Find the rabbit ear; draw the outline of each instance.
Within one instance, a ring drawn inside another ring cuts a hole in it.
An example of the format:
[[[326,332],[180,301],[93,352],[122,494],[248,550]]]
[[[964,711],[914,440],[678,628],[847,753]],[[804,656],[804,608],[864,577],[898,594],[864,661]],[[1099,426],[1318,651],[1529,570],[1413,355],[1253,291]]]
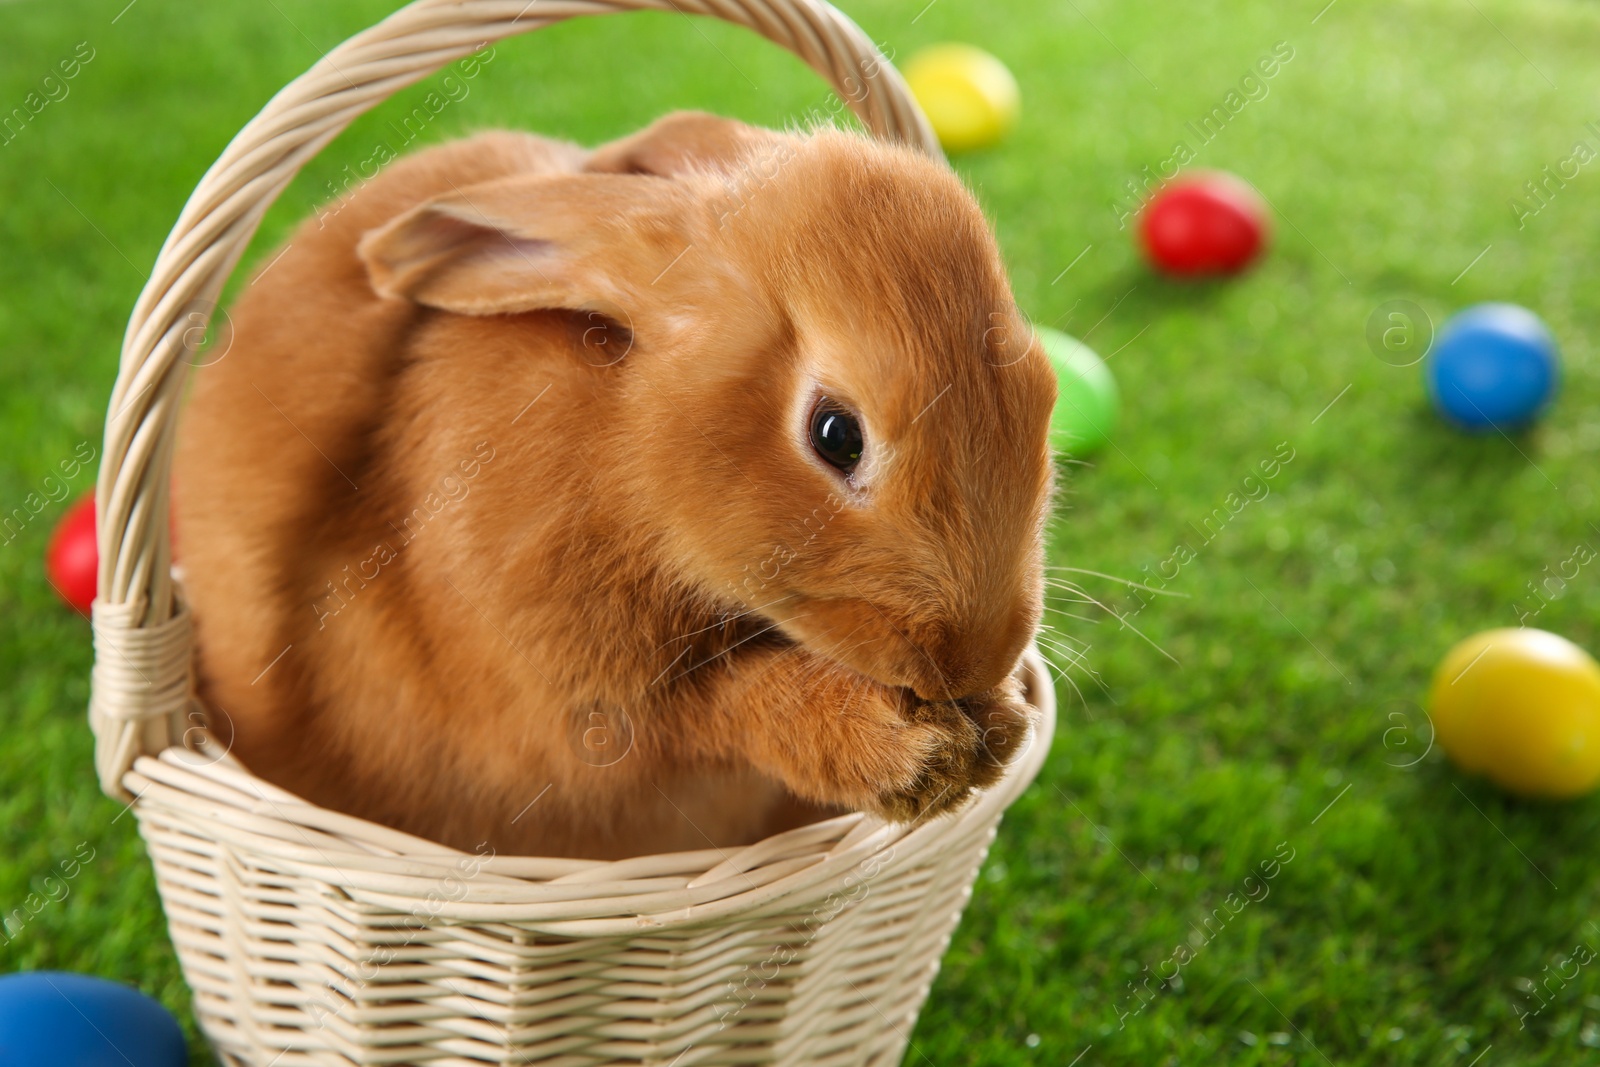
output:
[[[683,195],[668,182],[645,176],[567,174],[515,176],[462,188],[418,206],[364,235],[357,250],[377,294],[466,315],[489,315],[545,309],[593,310],[627,321],[665,269],[690,246]]]
[[[586,162],[586,169],[593,172],[653,175],[671,177],[692,170],[728,171],[734,169],[742,158],[785,141],[784,135],[702,112],[682,111],[663,117],[641,131],[598,148]]]

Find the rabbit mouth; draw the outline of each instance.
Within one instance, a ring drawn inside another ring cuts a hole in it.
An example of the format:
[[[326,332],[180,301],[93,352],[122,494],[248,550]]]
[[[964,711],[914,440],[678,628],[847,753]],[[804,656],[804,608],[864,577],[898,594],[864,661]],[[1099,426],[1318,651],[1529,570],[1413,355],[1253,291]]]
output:
[[[793,600],[777,625],[790,641],[846,669],[882,684],[913,690],[925,698],[948,699],[964,694],[952,691],[950,677],[927,647],[913,636],[912,627],[894,619],[887,608],[860,597],[799,597]]]
[[[990,690],[1012,673],[1032,630],[1009,624],[1027,620],[1026,606],[982,624],[963,625],[946,616],[905,619],[886,606],[860,597],[810,598],[799,598],[778,622],[783,632],[808,650],[882,684],[909,689],[923,700],[944,701],[957,700]]]

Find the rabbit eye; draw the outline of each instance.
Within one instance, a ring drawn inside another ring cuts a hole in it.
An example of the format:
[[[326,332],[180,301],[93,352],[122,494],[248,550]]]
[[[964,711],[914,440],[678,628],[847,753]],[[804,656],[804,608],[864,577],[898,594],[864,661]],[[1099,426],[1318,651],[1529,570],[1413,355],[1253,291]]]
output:
[[[858,419],[836,401],[824,397],[819,399],[812,412],[810,423],[810,441],[817,454],[831,465],[847,474],[853,470],[863,453],[863,436]]]

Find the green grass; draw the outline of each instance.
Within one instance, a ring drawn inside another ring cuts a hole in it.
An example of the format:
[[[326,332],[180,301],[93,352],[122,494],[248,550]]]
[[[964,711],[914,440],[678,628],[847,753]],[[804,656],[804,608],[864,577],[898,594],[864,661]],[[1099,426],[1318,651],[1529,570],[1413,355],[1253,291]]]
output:
[[[1141,580],[1187,542],[1195,556],[1131,624],[1052,616],[1051,625],[1089,645],[1045,772],[1009,815],[916,1033],[908,1062],[939,1064],[1115,1064],[1565,1064],[1600,1061],[1600,966],[1587,966],[1522,1028],[1520,987],[1583,945],[1599,950],[1600,802],[1519,804],[1457,774],[1434,752],[1411,768],[1429,733],[1416,705],[1438,656],[1462,635],[1517,622],[1513,604],[1582,542],[1596,547],[1600,291],[1593,283],[1600,182],[1592,163],[1520,230],[1508,201],[1581,140],[1600,149],[1600,8],[1573,0],[1338,0],[1263,0],[1222,5],[1024,2],[907,4],[850,2],[867,32],[903,56],[926,42],[966,38],[1005,58],[1023,85],[1025,118],[1007,145],[957,162],[996,221],[1024,308],[1107,354],[1127,400],[1115,447],[1067,473],[1053,561]],[[0,111],[9,110],[82,40],[96,56],[0,158],[0,512],[22,505],[81,441],[97,443],[121,331],[146,267],[200,173],[269,95],[335,43],[385,13],[383,0],[202,4],[22,0],[0,8]],[[61,899],[0,940],[0,970],[66,967],[137,983],[186,1016],[187,1004],[133,820],[96,791],[84,712],[90,656],[87,625],[55,603],[38,562],[61,503],[51,503],[0,555],[0,912],[10,913],[82,844],[95,851]],[[825,101],[823,85],[778,51],[739,32],[670,15],[566,25],[509,45],[425,133],[428,143],[500,123],[598,141],[690,105],[777,125]],[[1411,299],[1438,323],[1453,307],[1504,298],[1538,309],[1565,347],[1566,393],[1544,426],[1517,441],[1454,435],[1426,412],[1417,371],[1378,360],[1364,336],[1375,307]],[[1277,246],[1258,271],[1225,286],[1174,286],[1143,271],[1111,207],[1129,176],[1168,157],[1185,136],[1203,164],[1244,174],[1276,205]],[[425,86],[359,122],[306,171],[267,220],[255,256],[319,201],[342,167],[366,158]],[[1131,993],[1281,846],[1293,859],[1181,967],[1181,985]],[[1187,130],[1281,40],[1295,55],[1212,143],[1199,147]],[[1584,570],[1536,623],[1600,649],[1600,571]],[[1196,530],[1282,442],[1295,457],[1208,544]],[[1122,586],[1082,579],[1120,612],[1139,606]]]

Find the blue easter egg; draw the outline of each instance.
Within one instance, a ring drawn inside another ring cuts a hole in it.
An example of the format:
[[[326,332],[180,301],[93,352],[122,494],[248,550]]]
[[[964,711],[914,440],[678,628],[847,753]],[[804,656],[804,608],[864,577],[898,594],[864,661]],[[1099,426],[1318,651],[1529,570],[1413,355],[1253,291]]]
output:
[[[184,1035],[175,1018],[157,1001],[122,984],[88,976],[61,972],[25,972],[0,977],[0,1063],[8,1067],[186,1067],[188,1059]]]
[[[1428,394],[1436,410],[1450,423],[1470,432],[1517,429],[1532,423],[1544,412],[1558,391],[1560,375],[1559,357],[1552,336],[1538,316],[1522,306],[1490,302],[1466,309],[1447,321],[1423,366]]]

